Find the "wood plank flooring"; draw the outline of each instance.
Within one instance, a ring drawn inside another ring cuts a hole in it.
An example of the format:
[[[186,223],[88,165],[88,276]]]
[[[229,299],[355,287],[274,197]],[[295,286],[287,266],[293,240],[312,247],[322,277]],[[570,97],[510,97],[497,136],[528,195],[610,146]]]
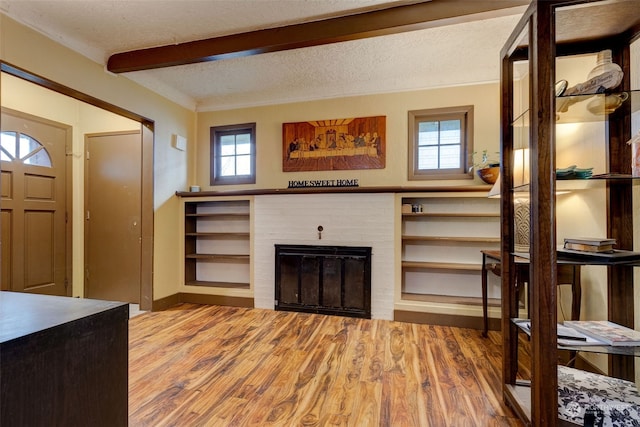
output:
[[[499,333],[491,332],[488,338],[482,338],[480,331],[448,327],[243,308],[182,304],[166,311],[143,314],[130,320],[129,426],[439,426],[518,426],[522,425],[502,402],[500,389],[501,346]]]

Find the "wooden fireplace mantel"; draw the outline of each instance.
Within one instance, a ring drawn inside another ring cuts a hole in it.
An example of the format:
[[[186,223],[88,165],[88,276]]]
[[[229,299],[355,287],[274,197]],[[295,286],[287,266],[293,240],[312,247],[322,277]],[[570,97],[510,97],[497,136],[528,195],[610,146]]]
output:
[[[181,197],[208,197],[268,195],[291,194],[311,194],[334,193],[394,193],[453,192],[488,192],[492,187],[488,185],[458,185],[454,186],[383,186],[361,187],[313,187],[297,188],[263,189],[230,190],[216,191],[202,191],[198,192],[182,191],[176,191],[176,196]]]

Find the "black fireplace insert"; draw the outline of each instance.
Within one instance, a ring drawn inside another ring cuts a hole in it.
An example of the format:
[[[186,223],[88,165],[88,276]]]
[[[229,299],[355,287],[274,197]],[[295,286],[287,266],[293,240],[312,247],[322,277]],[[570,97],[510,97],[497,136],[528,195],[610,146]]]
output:
[[[275,310],[306,312],[364,318],[371,318],[371,247],[325,246],[303,245],[283,245],[275,244]]]

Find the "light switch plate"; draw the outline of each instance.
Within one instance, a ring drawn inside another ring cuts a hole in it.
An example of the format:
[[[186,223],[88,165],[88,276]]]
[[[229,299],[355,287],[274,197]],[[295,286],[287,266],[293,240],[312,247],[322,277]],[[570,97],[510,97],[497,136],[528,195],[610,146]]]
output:
[[[186,151],[187,147],[187,142],[186,138],[180,135],[174,134],[173,133],[172,142],[173,147],[177,149],[182,151]]]

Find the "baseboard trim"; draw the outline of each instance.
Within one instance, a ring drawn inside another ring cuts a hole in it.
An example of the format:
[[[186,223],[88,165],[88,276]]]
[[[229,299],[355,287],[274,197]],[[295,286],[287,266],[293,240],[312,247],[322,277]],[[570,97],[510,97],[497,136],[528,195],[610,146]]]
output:
[[[185,293],[180,293],[180,302],[208,305],[219,305],[241,307],[250,308],[254,308],[254,299],[252,298],[228,296]]]
[[[162,311],[181,303],[189,303],[207,305],[217,305],[241,307],[250,308],[254,308],[254,298],[212,295],[189,293],[177,293],[158,300],[153,301],[152,307],[152,311]]]
[[[175,294],[168,296],[158,300],[154,300],[152,303],[152,311],[162,311],[167,309],[180,303],[180,294]]]
[[[464,316],[448,314],[443,314],[422,312],[401,310],[394,310],[394,320],[402,322],[412,323],[429,324],[441,326],[447,326],[483,330],[483,319],[480,317]],[[490,318],[488,325],[490,330],[501,330],[500,319]]]

